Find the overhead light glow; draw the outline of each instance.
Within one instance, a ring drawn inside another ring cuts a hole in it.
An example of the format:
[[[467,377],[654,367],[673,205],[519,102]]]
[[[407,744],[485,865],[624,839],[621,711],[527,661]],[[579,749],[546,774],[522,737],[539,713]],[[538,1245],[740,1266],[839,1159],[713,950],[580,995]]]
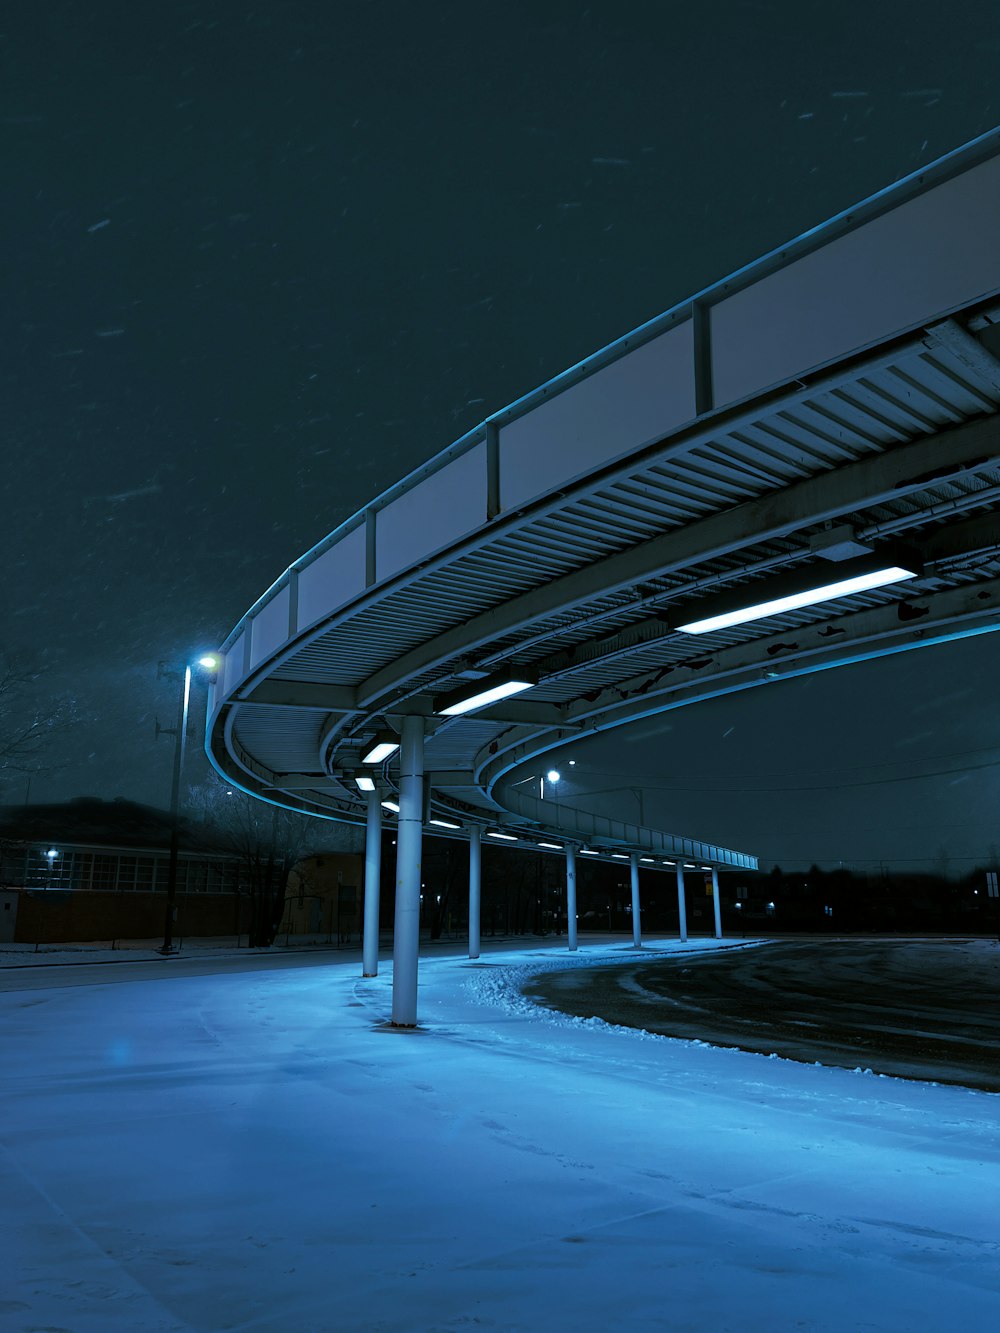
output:
[[[546,780],[553,784],[558,783],[561,779],[561,775],[556,769],[550,769],[546,775]]]
[[[394,813],[399,813],[400,808],[397,802],[388,799],[381,802],[382,807]]]
[[[695,869],[698,867],[691,863],[684,863],[683,868],[686,869]]]
[[[219,664],[219,657],[213,654],[206,654],[199,658],[197,664],[204,669],[209,670],[214,670],[218,668]]]
[[[533,687],[534,682],[513,678],[453,701],[435,709],[440,715],[457,716],[476,710]]]
[[[399,747],[398,741],[378,737],[362,757],[362,762],[371,766],[382,762],[394,753]]]
[[[654,862],[654,858],[650,857],[643,857],[639,858],[641,862],[650,863]]]
[[[627,854],[617,853],[612,854],[612,858],[615,859],[630,860],[629,856]]]
[[[598,851],[590,849],[584,848],[580,848],[580,855],[595,856],[600,854]]]
[[[496,839],[510,841],[518,841],[517,836],[503,833],[500,832],[488,831],[486,836]]]
[[[375,783],[372,778],[365,776],[361,776],[354,779],[357,786],[360,791],[367,793],[375,791]]]
[[[563,850],[562,845],[548,842],[540,842],[536,845],[541,848],[555,850]]]
[[[461,825],[453,822],[437,818],[433,818],[428,821],[432,825],[449,829],[456,830],[460,829]]]
[[[777,615],[811,605],[851,595],[916,577],[917,571],[897,565],[889,565],[825,584],[818,587],[750,605],[723,613],[676,626],[677,631],[692,634],[704,634],[752,621]]]
[[[672,867],[676,865],[675,861],[665,860],[662,863],[663,865]]]

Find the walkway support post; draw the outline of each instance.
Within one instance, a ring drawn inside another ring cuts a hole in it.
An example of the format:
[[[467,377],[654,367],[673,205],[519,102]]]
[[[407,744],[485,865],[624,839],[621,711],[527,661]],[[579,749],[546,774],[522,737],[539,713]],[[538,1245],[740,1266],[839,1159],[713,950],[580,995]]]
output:
[[[712,867],[712,889],[714,916],[714,923],[715,939],[722,939],[721,907],[719,887],[718,872],[717,867]]]
[[[375,977],[378,972],[381,854],[382,816],[380,796],[377,791],[367,792],[367,811],[364,894],[363,951],[363,977]]]
[[[679,937],[681,942],[687,942],[688,938],[684,876],[683,865],[678,861],[676,868],[678,912],[679,916]]]
[[[568,951],[576,951],[578,946],[577,935],[577,896],[576,873],[576,848],[568,843],[565,848],[566,860],[566,890]]]
[[[480,955],[481,901],[481,828],[474,824],[470,829],[469,860],[469,893],[468,914],[469,930],[468,955],[470,959],[478,959]]]
[[[633,942],[635,948],[641,948],[641,915],[638,856],[638,852],[632,852],[630,856],[631,887]]]
[[[417,1020],[417,997],[423,809],[423,761],[424,721],[421,717],[407,716],[402,719],[400,739],[396,890],[393,955],[392,1026],[415,1027]]]

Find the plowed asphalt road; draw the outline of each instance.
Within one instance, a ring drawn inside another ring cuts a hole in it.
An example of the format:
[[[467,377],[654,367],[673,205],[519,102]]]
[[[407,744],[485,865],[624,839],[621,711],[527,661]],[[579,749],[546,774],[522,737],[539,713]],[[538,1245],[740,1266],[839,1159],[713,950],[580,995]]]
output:
[[[658,1033],[791,1058],[926,1080],[958,1083],[1000,1093],[1000,947],[995,940],[828,940],[767,943],[761,947],[682,957],[669,961],[638,958],[623,966],[544,973],[525,987],[525,994],[540,1004],[581,1017],[592,1017]]]

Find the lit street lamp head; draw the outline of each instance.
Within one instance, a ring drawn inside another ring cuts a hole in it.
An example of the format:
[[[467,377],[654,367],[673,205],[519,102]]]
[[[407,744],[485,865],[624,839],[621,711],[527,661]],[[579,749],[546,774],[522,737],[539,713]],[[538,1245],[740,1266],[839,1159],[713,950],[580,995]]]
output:
[[[551,769],[546,774],[546,780],[550,783],[557,783],[561,780],[561,775],[556,769]]]

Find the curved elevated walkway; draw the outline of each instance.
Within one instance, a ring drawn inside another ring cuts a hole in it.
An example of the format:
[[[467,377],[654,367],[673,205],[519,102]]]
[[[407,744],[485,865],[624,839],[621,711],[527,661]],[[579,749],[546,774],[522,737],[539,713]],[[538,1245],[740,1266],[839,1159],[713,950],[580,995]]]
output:
[[[359,793],[354,777],[376,771],[378,801],[399,795],[398,754],[377,771],[361,761],[377,736],[419,729],[425,791],[419,815],[447,837],[485,830],[534,843],[595,844],[587,850],[722,867],[754,868],[755,857],[688,836],[617,823],[525,795],[524,779],[577,738],[717,694],[1000,627],[1000,434],[995,416],[1000,399],[1000,132],[995,130],[665,313],[499,413],[379,497],[291,566],[245,615],[222,646],[224,665],[211,700],[207,746],[216,768],[248,792],[317,815],[364,822],[376,801]],[[681,627],[756,601],[765,602],[875,566],[905,566],[906,579],[695,634]],[[517,678],[528,689],[458,717],[441,713],[449,700]]]

